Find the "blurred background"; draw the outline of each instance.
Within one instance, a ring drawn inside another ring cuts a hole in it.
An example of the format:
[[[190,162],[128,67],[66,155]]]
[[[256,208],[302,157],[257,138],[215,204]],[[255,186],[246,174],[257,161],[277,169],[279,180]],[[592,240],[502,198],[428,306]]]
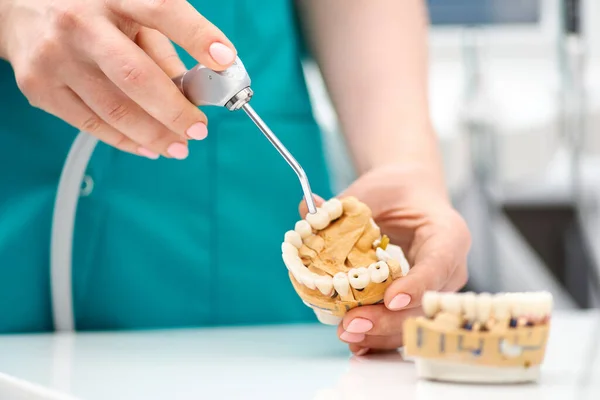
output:
[[[441,142],[448,185],[455,205],[468,222],[473,236],[469,265],[470,279],[466,290],[495,292],[547,290],[553,293],[557,309],[596,308],[600,306],[600,108],[600,3],[596,0],[575,1],[557,0],[428,0],[430,20],[430,101],[433,122]],[[317,68],[308,62],[305,69],[317,117],[326,134],[330,161],[334,166],[337,189],[343,189],[354,177],[332,108]]]

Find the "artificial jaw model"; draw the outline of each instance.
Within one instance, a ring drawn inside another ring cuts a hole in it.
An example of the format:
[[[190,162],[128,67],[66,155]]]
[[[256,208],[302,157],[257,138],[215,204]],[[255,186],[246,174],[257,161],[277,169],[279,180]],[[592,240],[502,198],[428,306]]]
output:
[[[282,246],[282,258],[289,272],[290,279],[294,288],[306,305],[314,310],[319,322],[330,325],[337,325],[345,313],[354,307],[379,303],[383,301],[385,291],[392,281],[406,275],[409,269],[408,263],[400,247],[392,245],[372,219],[370,208],[352,196],[341,199],[333,198],[323,204],[315,214],[307,214],[306,218],[297,222],[293,230],[286,232]]]
[[[426,316],[407,319],[403,326],[405,356],[414,358],[419,378],[435,380],[465,382],[510,383],[533,381],[538,379],[540,366],[544,358],[552,306],[552,295],[546,292],[512,293],[489,294],[425,292],[421,305]]]

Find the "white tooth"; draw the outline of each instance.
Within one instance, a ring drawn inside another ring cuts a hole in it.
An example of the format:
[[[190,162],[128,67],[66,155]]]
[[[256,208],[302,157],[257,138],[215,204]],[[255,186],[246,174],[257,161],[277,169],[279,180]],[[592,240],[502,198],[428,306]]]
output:
[[[441,310],[457,315],[461,315],[461,300],[460,295],[453,293],[443,293],[440,298]]]
[[[549,316],[552,312],[553,302],[553,298],[551,293],[546,291],[543,291],[539,293],[539,294],[541,306],[541,311],[543,316]]]
[[[286,232],[284,237],[284,241],[291,244],[297,248],[299,248],[298,249],[302,247],[302,239],[299,233],[293,230],[291,230]]]
[[[510,307],[511,316],[514,318],[524,317],[526,315],[527,305],[527,295],[524,293],[512,293],[508,295]]]
[[[373,248],[377,248],[381,243],[381,238],[379,238],[375,240],[374,241],[372,245]]]
[[[333,281],[331,277],[331,276],[326,275],[322,275],[315,278],[315,282],[316,286],[323,295],[329,296],[332,294],[333,288]]]
[[[388,278],[389,274],[389,268],[387,264],[383,261],[379,261],[379,262],[369,265],[368,269],[370,273],[370,279],[375,283],[379,283],[383,282]]]
[[[339,199],[335,198],[332,198],[323,204],[322,208],[326,211],[329,216],[330,221],[332,221],[340,217],[343,213],[343,207],[342,203]]]
[[[281,246],[282,254],[288,256],[292,256],[297,257],[298,255],[298,248],[291,244],[287,242],[283,242]]]
[[[429,317],[433,317],[440,309],[440,297],[441,297],[439,292],[431,291],[426,291],[422,298],[422,307],[425,314]]]
[[[289,256],[283,255],[283,259],[287,269],[291,272],[297,282],[302,282],[301,277],[302,271],[307,268],[303,264],[300,258],[296,256],[291,257]]]
[[[492,306],[492,296],[488,293],[482,293],[477,296],[476,301],[476,316],[478,321],[483,324],[489,320],[491,314]]]
[[[332,282],[333,280],[333,285],[335,289],[342,298],[348,296],[350,289],[347,273],[339,272],[333,276]]]
[[[399,261],[402,270],[402,274],[405,275],[409,272],[410,267],[401,247],[390,243],[386,248],[386,253],[393,258]]]
[[[384,250],[380,247],[377,247],[376,250],[376,255],[379,261],[384,261],[384,262],[388,261],[392,258],[391,255],[386,252],[386,250]]]
[[[464,315],[466,319],[471,321],[475,320],[476,316],[476,310],[477,306],[475,293],[470,292],[462,294],[461,298],[462,308]]]
[[[496,320],[502,320],[509,319],[511,315],[511,309],[510,296],[504,293],[500,293],[495,295],[492,299],[493,315]]]
[[[364,289],[370,282],[370,278],[368,269],[364,267],[354,268],[348,271],[348,275],[349,281],[353,288],[358,289]]]
[[[325,228],[329,225],[330,221],[329,214],[325,210],[321,208],[317,208],[316,214],[307,214],[305,218],[308,223],[316,230],[321,230]]]
[[[310,224],[305,220],[299,220],[301,221],[296,222],[294,231],[295,230],[300,236],[302,240],[303,239],[311,235],[312,233],[312,229]]]
[[[299,256],[291,254],[282,253],[282,258],[288,270],[289,270],[293,272],[293,270],[296,266],[300,266],[304,267],[302,261]]]
[[[300,280],[303,284],[309,288],[314,290],[316,288],[315,279],[315,275],[317,275],[313,273],[305,267],[304,266],[302,270],[300,273]]]

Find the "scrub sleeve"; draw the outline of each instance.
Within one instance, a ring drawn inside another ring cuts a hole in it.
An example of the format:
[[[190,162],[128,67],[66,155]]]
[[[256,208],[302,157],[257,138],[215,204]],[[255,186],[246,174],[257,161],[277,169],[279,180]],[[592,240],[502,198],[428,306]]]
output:
[[[293,289],[280,256],[282,236],[299,217],[297,207],[302,198],[301,187],[292,169],[243,113],[204,107],[209,119],[209,136],[205,141],[191,142],[188,160],[151,160],[130,155],[100,143],[90,161],[76,216],[73,257],[73,296],[76,330],[137,329],[315,321],[314,313],[303,304]],[[9,63],[0,63],[0,333],[52,330],[49,278],[50,225],[58,181],[65,158],[78,131],[54,117],[30,106],[17,87]],[[313,116],[300,62],[301,45],[291,2],[281,0],[212,2],[198,0],[190,2],[233,41],[250,75],[255,94],[251,104],[307,171],[314,192],[328,199],[332,194],[320,131]],[[188,69],[196,62],[179,49]]]

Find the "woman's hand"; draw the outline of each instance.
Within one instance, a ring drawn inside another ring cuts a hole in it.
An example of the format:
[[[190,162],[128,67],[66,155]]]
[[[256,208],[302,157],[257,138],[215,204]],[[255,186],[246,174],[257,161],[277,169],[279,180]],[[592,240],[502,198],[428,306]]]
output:
[[[202,139],[207,135],[207,117],[183,96],[171,79],[186,70],[170,41],[177,43],[199,62],[215,70],[224,70],[235,60],[236,50],[222,32],[203,17],[185,0],[0,0],[0,55],[12,64],[19,87],[32,105],[44,110],[97,137],[106,143],[124,151],[152,158],[162,156],[180,159],[188,156],[187,140]]]
[[[349,343],[351,351],[359,355],[371,350],[390,350],[402,346],[402,324],[406,318],[421,313],[420,302],[425,290],[456,291],[463,287],[467,281],[467,256],[471,242],[469,230],[461,216],[453,209],[444,190],[431,175],[431,169],[418,166],[407,166],[389,165],[377,168],[363,175],[338,197],[355,196],[371,208],[374,219],[393,244],[399,245],[403,249],[411,267],[408,275],[393,282],[386,291],[383,304],[358,307],[348,311],[338,329],[338,335],[342,341]],[[300,213],[305,216],[306,209],[303,203]]]

